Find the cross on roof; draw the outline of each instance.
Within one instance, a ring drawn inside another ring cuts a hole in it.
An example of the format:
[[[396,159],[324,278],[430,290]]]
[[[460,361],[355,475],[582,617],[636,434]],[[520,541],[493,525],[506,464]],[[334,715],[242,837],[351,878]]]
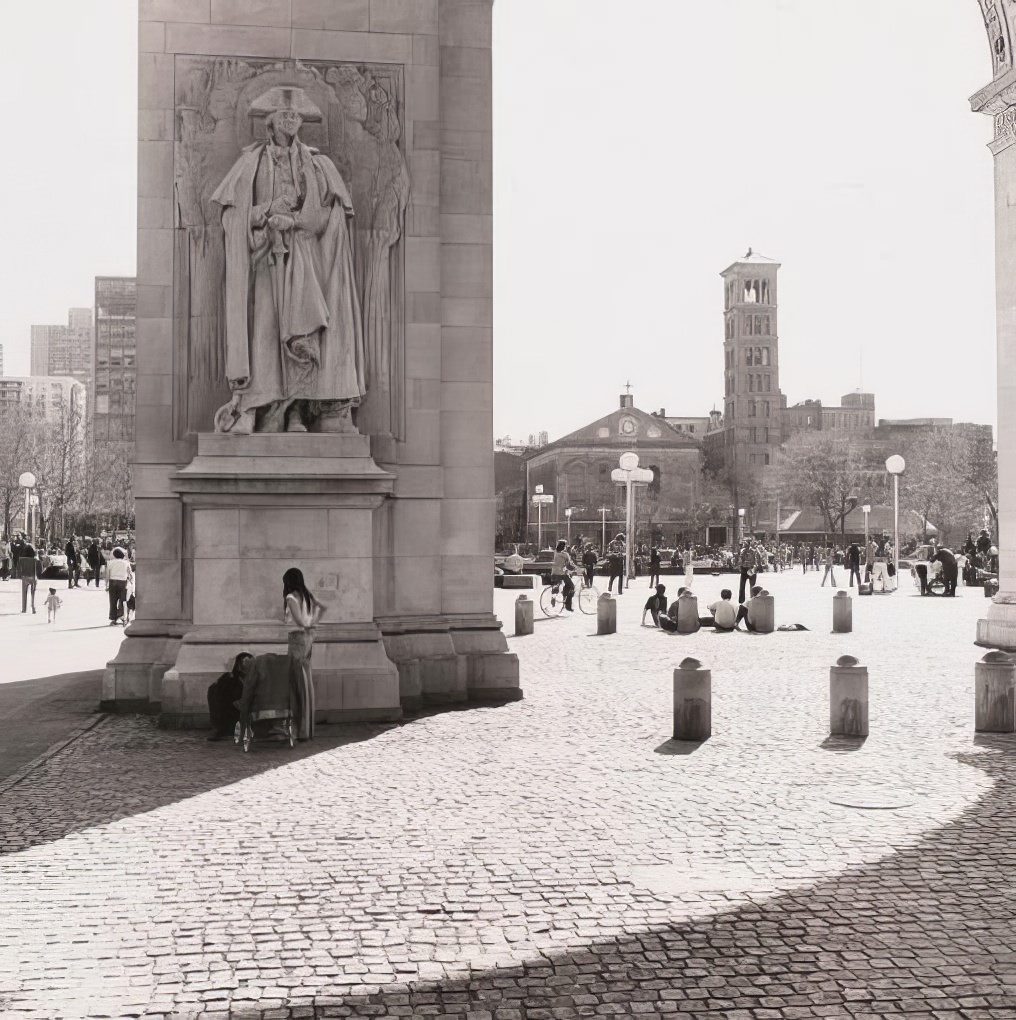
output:
[[[630,394],[631,386],[630,381],[625,383],[626,394]]]

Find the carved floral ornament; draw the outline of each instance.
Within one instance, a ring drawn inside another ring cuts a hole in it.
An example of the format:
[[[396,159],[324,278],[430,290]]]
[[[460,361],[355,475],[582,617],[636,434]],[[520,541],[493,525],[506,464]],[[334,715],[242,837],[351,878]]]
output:
[[[1009,106],[1004,111],[996,114],[994,119],[995,133],[995,141],[991,146],[993,152],[998,152],[1016,142],[1016,106]]]

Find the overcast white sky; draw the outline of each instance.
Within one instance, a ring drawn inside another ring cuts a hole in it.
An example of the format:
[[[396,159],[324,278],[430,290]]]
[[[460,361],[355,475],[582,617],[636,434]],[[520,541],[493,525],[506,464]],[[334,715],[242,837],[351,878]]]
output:
[[[944,416],[995,424],[991,123],[969,112],[968,97],[991,80],[989,48],[974,0],[593,0],[496,0],[495,17],[495,435],[564,434],[612,410],[628,378],[639,407],[702,415],[722,399],[722,270],[751,247],[780,261],[780,382],[791,403],[812,396],[831,403],[863,381],[881,417]],[[28,373],[30,323],[65,321],[67,307],[92,305],[94,276],[135,273],[136,1],[130,0],[50,0],[44,17],[29,3],[8,12],[0,91],[20,109],[3,162],[5,243],[0,248],[0,333],[7,375]]]

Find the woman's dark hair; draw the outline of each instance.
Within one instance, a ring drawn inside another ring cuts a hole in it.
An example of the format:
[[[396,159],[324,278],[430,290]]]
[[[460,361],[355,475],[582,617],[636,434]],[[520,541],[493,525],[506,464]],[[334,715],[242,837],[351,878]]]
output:
[[[557,552],[563,551],[566,547],[566,541],[562,539],[557,542],[556,547]]]
[[[125,555],[123,548],[117,547],[112,550],[112,556],[118,559],[123,559]]]
[[[253,657],[252,653],[242,652],[235,657],[231,671],[234,676],[236,676],[240,667],[245,660],[254,658]]]
[[[303,603],[305,608],[309,610],[316,599],[306,586],[302,572],[299,568],[292,567],[286,570],[283,576],[284,600],[290,593],[296,593]]]

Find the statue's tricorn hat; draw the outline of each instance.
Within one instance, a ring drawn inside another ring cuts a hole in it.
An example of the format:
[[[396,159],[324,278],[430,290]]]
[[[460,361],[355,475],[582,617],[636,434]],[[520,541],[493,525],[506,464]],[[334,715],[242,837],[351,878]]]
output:
[[[279,85],[271,88],[256,98],[250,107],[250,114],[257,116],[267,116],[281,110],[293,110],[299,114],[305,122],[319,122],[323,119],[321,111],[307,95],[304,89],[297,86],[287,85]]]

